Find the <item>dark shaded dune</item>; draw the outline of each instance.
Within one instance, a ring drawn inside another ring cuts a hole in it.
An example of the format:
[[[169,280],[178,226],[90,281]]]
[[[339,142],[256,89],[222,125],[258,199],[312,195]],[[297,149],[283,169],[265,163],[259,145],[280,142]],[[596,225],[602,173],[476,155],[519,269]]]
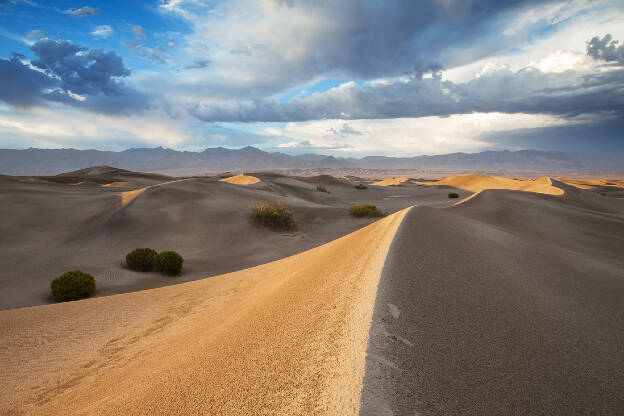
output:
[[[445,210],[417,207],[408,213],[393,242],[381,279],[371,331],[361,415],[387,414],[464,415],[540,414],[557,415],[587,414],[619,415],[624,407],[624,302],[624,223],[622,203],[590,192],[572,192],[566,187],[564,196],[541,195],[514,191],[485,191],[467,202]]]

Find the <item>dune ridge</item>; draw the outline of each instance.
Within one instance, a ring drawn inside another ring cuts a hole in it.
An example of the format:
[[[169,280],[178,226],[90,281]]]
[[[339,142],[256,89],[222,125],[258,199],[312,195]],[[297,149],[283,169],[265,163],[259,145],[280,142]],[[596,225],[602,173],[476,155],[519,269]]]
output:
[[[234,176],[222,179],[220,179],[221,182],[225,182],[238,185],[249,185],[254,184],[260,182],[260,179],[256,177],[242,174],[239,174]]]
[[[404,177],[393,177],[391,178],[387,178],[383,180],[372,183],[371,185],[378,186],[398,186],[402,183],[408,181],[408,178]]]
[[[444,185],[473,192],[475,193],[457,202],[455,205],[463,203],[471,199],[484,190],[493,189],[515,190],[553,195],[564,195],[563,189],[557,187],[552,184],[551,178],[547,177],[542,177],[534,180],[528,179],[520,179],[474,174],[467,174],[465,175],[455,175],[435,181],[417,182],[413,182],[418,184],[430,186],[437,186]]]
[[[557,180],[580,189],[593,189],[597,187],[607,187],[624,188],[624,179],[609,179],[605,178],[601,179],[579,179],[565,178],[557,178]]]
[[[369,328],[378,281],[392,240],[409,207],[339,239],[303,253],[257,267],[194,282],[114,296],[0,312],[0,348],[4,355],[0,372],[0,413],[59,414],[328,414],[358,414]]]
[[[146,190],[151,188],[165,185],[185,181],[193,178],[183,178],[185,179],[174,180],[156,184],[134,190],[122,192],[120,193],[121,199],[121,205],[126,206],[142,193]]]

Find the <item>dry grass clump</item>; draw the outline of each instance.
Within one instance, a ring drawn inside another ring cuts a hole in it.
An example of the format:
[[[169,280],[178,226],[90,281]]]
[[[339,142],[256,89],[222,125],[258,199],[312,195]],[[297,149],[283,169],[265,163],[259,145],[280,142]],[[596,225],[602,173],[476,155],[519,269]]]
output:
[[[456,193],[452,192],[454,193],[449,193],[448,196],[448,198],[459,198],[459,194],[457,193]]]
[[[291,230],[295,228],[296,224],[291,211],[289,209],[285,204],[281,203],[261,202],[257,202],[251,209],[251,215],[252,219],[256,225],[266,227],[273,230]]]
[[[370,218],[377,217],[381,217],[385,215],[374,205],[368,204],[363,204],[361,205],[354,205],[349,207],[350,213],[355,217],[366,217]]]
[[[317,185],[316,187],[316,191],[319,192],[330,193],[325,186],[321,185]]]
[[[368,188],[369,187],[364,184],[360,183],[354,186],[356,190],[357,189],[360,190],[364,190]]]

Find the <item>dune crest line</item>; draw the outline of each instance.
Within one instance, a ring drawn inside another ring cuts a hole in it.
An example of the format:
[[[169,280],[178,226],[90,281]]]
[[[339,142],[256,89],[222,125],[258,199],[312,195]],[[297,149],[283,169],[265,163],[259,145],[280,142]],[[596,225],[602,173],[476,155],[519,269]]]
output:
[[[121,205],[126,206],[142,193],[146,190],[151,188],[169,184],[185,181],[192,179],[193,178],[183,178],[185,179],[174,180],[156,184],[148,186],[134,190],[122,192],[120,193],[121,199]],[[111,184],[106,184],[109,185]]]
[[[174,286],[81,301],[17,309],[0,312],[0,349],[3,353],[0,375],[0,414],[57,414],[358,414],[369,329],[377,287],[390,244],[408,208],[334,241],[297,255],[245,270]]]

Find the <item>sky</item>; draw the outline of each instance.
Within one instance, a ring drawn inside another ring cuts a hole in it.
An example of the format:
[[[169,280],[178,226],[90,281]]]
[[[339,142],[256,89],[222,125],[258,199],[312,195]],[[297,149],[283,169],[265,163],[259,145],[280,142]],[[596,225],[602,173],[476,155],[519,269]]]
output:
[[[64,148],[114,150],[156,146],[197,152],[209,147],[239,148],[249,146],[292,154],[313,153],[358,157],[369,155],[409,156],[510,149],[527,149],[624,154],[624,3],[620,0],[574,0],[570,1],[524,0],[216,0],[84,1],[0,0],[0,148]]]

